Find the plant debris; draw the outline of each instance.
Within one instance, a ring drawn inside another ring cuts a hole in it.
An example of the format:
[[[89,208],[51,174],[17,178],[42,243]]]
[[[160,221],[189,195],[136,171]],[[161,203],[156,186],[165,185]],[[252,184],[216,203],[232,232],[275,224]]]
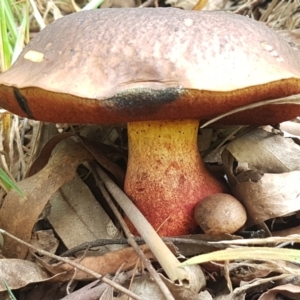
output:
[[[300,204],[300,133],[299,120],[293,120],[271,127],[255,128],[242,126],[236,127],[221,126],[213,123],[201,131],[201,151],[210,169],[221,177],[225,174],[233,195],[244,205],[247,213],[247,223],[235,233],[214,235],[204,234],[200,229],[198,234],[161,239],[133,207],[126,205],[126,196],[122,191],[128,151],[126,126],[84,126],[65,124],[46,124],[13,116],[4,111],[1,118],[0,165],[9,178],[1,190],[0,225],[1,258],[0,263],[0,299],[8,299],[7,291],[11,290],[17,299],[64,299],[136,299],[251,300],[300,299],[300,273],[299,264],[300,222],[299,218]],[[300,26],[299,1],[257,0],[156,0],[148,1],[136,0],[120,1],[116,0],[94,1],[81,0],[47,1],[33,1],[27,6],[20,2],[3,0],[16,25],[14,30],[6,20],[5,32],[9,32],[8,48],[1,48],[0,70],[5,71],[32,37],[51,22],[68,14],[89,8],[149,7],[170,6],[180,9],[226,10],[258,20],[277,31],[295,49],[300,49]],[[135,224],[142,237],[132,237],[123,219],[123,210]],[[190,262],[196,266],[182,268]],[[22,193],[13,189],[15,183]],[[0,9],[0,21],[5,20]]]

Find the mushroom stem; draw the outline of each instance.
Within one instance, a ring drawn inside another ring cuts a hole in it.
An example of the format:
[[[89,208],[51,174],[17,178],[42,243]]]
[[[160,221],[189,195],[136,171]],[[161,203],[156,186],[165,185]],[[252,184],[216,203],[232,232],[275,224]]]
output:
[[[127,171],[125,181],[125,192],[135,203],[154,228],[162,236],[172,236],[190,234],[194,232],[197,227],[197,225],[193,218],[193,214],[195,206],[200,200],[211,194],[223,192],[225,188],[223,184],[217,180],[207,171],[198,151],[197,140],[197,135],[199,123],[197,120],[176,120],[174,121],[163,121],[133,122],[128,124],[129,155]]]

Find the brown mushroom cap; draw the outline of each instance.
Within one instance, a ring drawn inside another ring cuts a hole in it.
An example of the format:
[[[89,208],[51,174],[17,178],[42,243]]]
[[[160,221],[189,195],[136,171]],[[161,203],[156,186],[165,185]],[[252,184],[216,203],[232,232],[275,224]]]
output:
[[[0,75],[0,106],[16,114],[39,120],[55,122],[86,123],[111,123],[146,120],[175,119],[209,119],[232,109],[254,102],[288,96],[300,93],[300,66],[299,53],[273,31],[263,24],[242,16],[224,12],[194,11],[160,8],[142,9],[105,9],[86,11],[69,15],[53,23],[40,32],[25,49],[11,69]],[[270,105],[251,112],[239,119],[233,115],[230,121],[237,123],[273,123],[292,118],[300,114],[300,106],[284,105]]]
[[[215,235],[227,233],[231,234],[235,232],[241,228],[245,224],[247,217],[246,211],[242,204],[236,198],[231,195],[222,193],[218,193],[206,197],[196,205],[194,213],[194,217],[196,221],[203,231],[207,234]]]

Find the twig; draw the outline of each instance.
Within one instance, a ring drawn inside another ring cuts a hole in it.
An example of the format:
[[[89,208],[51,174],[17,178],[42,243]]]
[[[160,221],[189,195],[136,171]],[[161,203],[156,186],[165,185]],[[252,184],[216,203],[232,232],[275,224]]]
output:
[[[141,260],[163,293],[167,300],[174,300],[173,296],[152,265],[138,245],[134,239],[116,206],[115,205],[112,200],[105,187],[103,182],[99,179],[98,173],[99,171],[97,166],[96,171],[94,167],[91,163],[90,166],[97,184],[101,191],[104,197],[121,225],[128,240],[128,244],[132,246],[137,253]],[[101,174],[101,169],[100,172]]]
[[[104,282],[110,285],[121,292],[125,293],[125,294],[134,299],[141,300],[141,298],[135,294],[120,285],[113,281],[96,272],[93,271],[67,258],[64,258],[56,255],[44,250],[40,249],[37,248],[26,242],[25,242],[4,230],[0,228],[0,233],[9,237],[12,239],[42,255],[44,255],[63,262],[73,266],[74,267],[84,272],[93,276],[97,279],[99,279]]]
[[[128,244],[128,240],[124,238],[120,238],[116,239],[100,239],[89,242],[86,242],[78,245],[66,251],[59,256],[66,257],[71,256],[75,253],[80,251],[102,246],[111,245]],[[172,237],[162,237],[162,240],[167,243],[168,242],[172,243],[176,246],[191,244],[191,245],[208,246],[212,246],[216,248],[217,249],[223,249],[225,248],[217,244],[215,246],[214,241],[206,240],[202,240],[190,238]],[[139,245],[144,244],[145,244],[145,240],[141,237],[134,237],[135,242]]]

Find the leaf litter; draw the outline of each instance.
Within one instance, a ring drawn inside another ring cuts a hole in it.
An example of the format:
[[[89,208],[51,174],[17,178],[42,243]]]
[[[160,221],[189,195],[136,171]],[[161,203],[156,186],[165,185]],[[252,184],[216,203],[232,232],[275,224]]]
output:
[[[59,253],[73,248],[82,243],[88,243],[97,240],[113,239],[121,237],[121,230],[111,209],[105,206],[104,201],[97,191],[96,178],[91,180],[89,162],[96,161],[110,173],[118,185],[122,186],[124,178],[123,168],[126,163],[126,144],[120,148],[120,139],[124,140],[122,134],[108,147],[94,143],[85,138],[78,138],[76,133],[71,131],[54,137],[45,145],[27,173],[27,177],[18,183],[26,198],[13,191],[9,191],[0,210],[0,228],[7,231],[28,243],[32,243],[34,247],[29,251],[27,246],[10,238],[2,231],[4,239],[0,264],[1,277],[5,279],[11,289],[18,291],[20,296],[29,295],[27,289],[33,283],[39,283],[40,288],[38,296],[42,299],[52,299],[44,290],[51,286],[56,287],[51,292],[53,296],[60,289],[54,284],[67,282],[69,287],[62,285],[70,294],[60,299],[127,299],[126,294],[118,293],[106,282],[93,280],[102,276],[133,290],[138,295],[131,295],[136,299],[211,299],[249,299],[253,297],[265,300],[277,299],[282,296],[291,299],[299,299],[299,265],[289,261],[254,258],[237,260],[233,258],[226,262],[217,262],[213,259],[201,265],[206,278],[207,286],[202,285],[202,292],[191,292],[189,285],[175,284],[166,278],[158,267],[161,279],[171,294],[167,296],[140,262],[140,256],[131,248],[122,245],[87,247],[72,257],[72,261],[97,273],[86,273],[86,268],[76,270],[66,262],[50,259],[38,249]],[[299,237],[293,236],[272,241],[267,238],[268,234],[275,234],[290,227],[297,228],[299,204],[299,139],[299,133],[291,132],[293,140],[285,138],[280,135],[260,130],[256,130],[239,136],[229,143],[220,138],[222,149],[211,155],[209,161],[220,164],[221,151],[227,177],[233,191],[248,210],[248,223],[243,232],[238,233],[238,240],[232,240],[233,236],[207,237],[200,236],[178,237],[182,242],[178,249],[170,242],[171,254],[183,258],[181,254],[194,255],[201,253],[209,253],[218,249],[241,247],[236,241],[250,242],[249,236],[258,236],[262,246],[283,247],[293,248]],[[299,33],[292,29],[300,27],[295,5],[291,5],[286,9],[287,2],[273,1],[268,6],[260,1],[202,1],[207,3],[204,9],[217,9],[228,8],[266,22],[276,30],[282,30],[282,36],[297,48],[299,44]],[[157,267],[157,259],[151,251],[152,242],[140,247],[146,258]],[[104,6],[138,6],[142,1],[104,1]],[[198,1],[169,1],[172,6],[190,9]],[[64,1],[70,12],[77,9],[72,1]],[[211,128],[208,128],[207,146],[212,142]],[[78,281],[87,280],[88,284],[81,286]],[[77,5],[83,5],[85,1],[78,1]],[[145,3],[155,4],[156,1],[146,1]],[[292,99],[283,99],[279,101],[295,101]],[[261,234],[261,228],[269,231]],[[282,125],[284,136],[287,129]],[[49,14],[44,18],[48,22]],[[188,245],[195,245],[194,250]],[[5,287],[0,285],[3,292]]]

